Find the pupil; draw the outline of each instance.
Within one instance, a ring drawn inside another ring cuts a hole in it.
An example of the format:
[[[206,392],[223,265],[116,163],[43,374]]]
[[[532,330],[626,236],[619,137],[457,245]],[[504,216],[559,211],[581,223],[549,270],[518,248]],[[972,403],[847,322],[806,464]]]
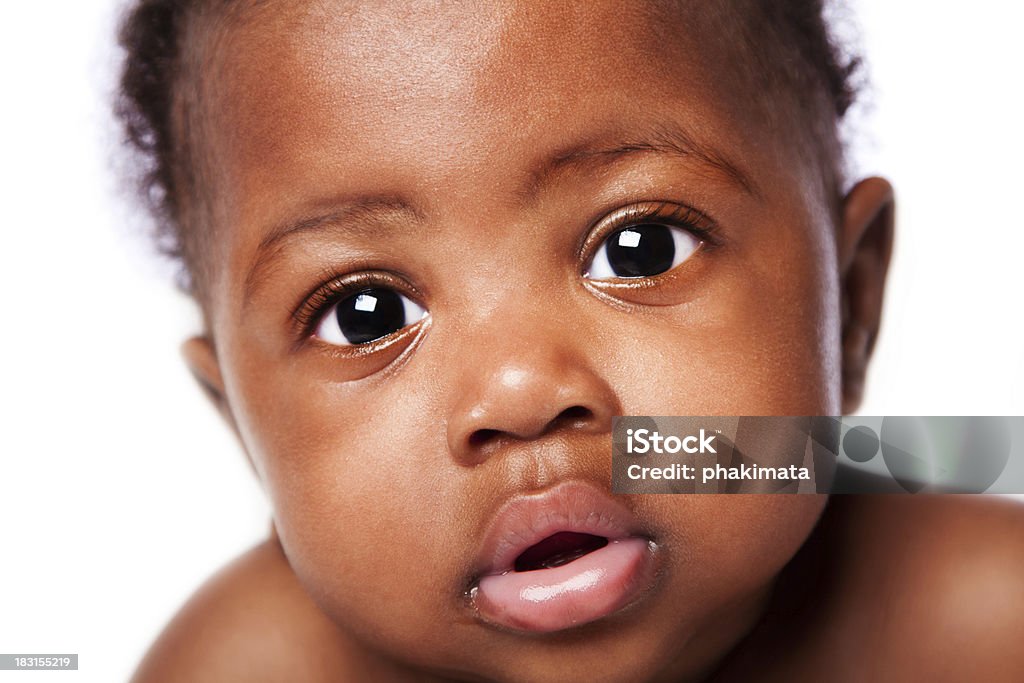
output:
[[[336,308],[337,322],[344,337],[352,344],[364,343],[378,339],[394,332],[405,326],[405,312],[401,296],[393,290],[373,288],[361,291],[341,301]]]
[[[626,278],[645,277],[656,275],[668,271],[672,266],[675,255],[675,247],[671,229],[663,225],[645,224],[621,230],[610,236],[606,249],[608,261],[613,271],[617,276]]]

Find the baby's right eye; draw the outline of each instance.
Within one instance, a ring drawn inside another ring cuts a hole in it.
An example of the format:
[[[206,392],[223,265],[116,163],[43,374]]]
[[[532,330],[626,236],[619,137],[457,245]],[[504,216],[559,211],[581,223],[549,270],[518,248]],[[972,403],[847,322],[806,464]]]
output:
[[[364,344],[386,337],[424,318],[427,311],[410,299],[394,290],[381,287],[373,287],[363,289],[339,300],[329,308],[317,325],[315,335],[328,343],[346,346]]]

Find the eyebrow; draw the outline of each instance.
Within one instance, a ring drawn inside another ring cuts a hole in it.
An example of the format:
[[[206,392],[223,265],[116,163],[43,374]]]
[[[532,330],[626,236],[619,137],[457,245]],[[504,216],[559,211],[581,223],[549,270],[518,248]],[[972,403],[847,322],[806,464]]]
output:
[[[256,255],[245,279],[243,305],[247,304],[274,257],[283,247],[285,242],[305,233],[322,231],[329,226],[334,226],[349,234],[367,236],[380,231],[383,217],[402,218],[420,223],[425,218],[411,203],[396,195],[363,195],[334,203],[328,211],[277,225],[269,230],[256,248]]]
[[[650,153],[665,154],[699,162],[737,188],[756,198],[761,198],[760,190],[748,174],[721,152],[706,144],[700,143],[684,129],[676,125],[664,124],[653,129],[644,135],[603,144],[599,139],[573,145],[542,160],[528,177],[527,181],[517,194],[525,204],[533,198],[558,175],[570,169],[593,165],[603,165],[634,154]],[[347,234],[367,236],[379,233],[384,217],[398,217],[420,224],[426,217],[410,202],[396,195],[374,195],[370,194],[332,203],[327,211],[277,225],[270,229],[260,242],[244,284],[243,306],[247,305],[252,295],[285,242],[305,233],[321,231],[328,227],[336,227]]]
[[[525,189],[524,196],[532,197],[550,182],[551,178],[567,169],[597,163],[607,163],[636,153],[654,153],[671,155],[700,163],[739,189],[756,198],[762,198],[760,189],[747,173],[724,153],[710,145],[700,142],[685,129],[675,124],[662,124],[651,129],[647,134],[603,144],[599,141],[590,141],[572,146],[552,156],[535,171]]]

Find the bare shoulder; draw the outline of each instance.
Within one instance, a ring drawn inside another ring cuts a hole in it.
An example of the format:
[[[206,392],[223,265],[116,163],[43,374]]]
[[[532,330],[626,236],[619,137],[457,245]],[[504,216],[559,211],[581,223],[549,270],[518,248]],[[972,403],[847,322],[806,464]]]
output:
[[[336,680],[347,671],[352,658],[345,655],[353,648],[301,588],[276,540],[271,539],[258,545],[231,563],[206,582],[170,622],[143,660],[133,678],[134,683],[156,683],[166,681],[212,682],[289,680],[320,681]]]
[[[990,496],[852,496],[837,501],[833,531],[836,535],[832,612],[832,626],[825,629],[832,641],[822,650],[857,655],[860,673],[876,680],[906,676],[944,680],[1024,680],[1024,556],[1024,503]]]

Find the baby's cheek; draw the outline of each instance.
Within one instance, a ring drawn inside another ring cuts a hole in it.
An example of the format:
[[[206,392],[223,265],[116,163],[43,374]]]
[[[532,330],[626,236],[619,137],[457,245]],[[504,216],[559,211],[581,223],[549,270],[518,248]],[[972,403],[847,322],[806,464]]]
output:
[[[807,415],[834,414],[838,407],[838,383],[836,321],[836,302],[831,302],[821,290],[822,274],[817,267],[780,267],[778,273],[761,264],[762,272],[751,266],[751,261],[739,257],[717,261],[705,282],[692,283],[699,294],[685,304],[649,310],[632,316],[629,325],[617,325],[618,337],[607,346],[609,382],[617,389],[626,415]]]
[[[814,328],[797,318],[776,315],[770,324],[761,317],[761,310],[747,316],[740,309],[711,325],[650,325],[623,339],[609,354],[608,369],[609,381],[615,384],[625,415],[811,415],[834,414],[837,390],[832,364],[817,342]]]
[[[304,382],[292,377],[275,382],[276,408],[258,409],[271,404],[259,401],[246,438],[261,463],[264,484],[272,501],[276,527],[287,557],[303,586],[329,616],[352,627],[354,631],[407,652],[414,637],[448,611],[459,584],[458,564],[450,560],[467,545],[453,506],[441,502],[464,499],[459,476],[445,476],[443,431],[423,429],[421,411],[404,411],[403,406],[418,403],[415,395],[392,396],[388,387],[375,391],[362,390],[358,402],[344,383]]]
[[[821,495],[671,495],[637,498],[642,512],[665,529],[663,537],[673,552],[666,579],[673,588],[665,593],[665,599],[673,603],[679,614],[687,614],[698,624],[735,601],[767,587],[803,544],[823,510],[828,497]]]

